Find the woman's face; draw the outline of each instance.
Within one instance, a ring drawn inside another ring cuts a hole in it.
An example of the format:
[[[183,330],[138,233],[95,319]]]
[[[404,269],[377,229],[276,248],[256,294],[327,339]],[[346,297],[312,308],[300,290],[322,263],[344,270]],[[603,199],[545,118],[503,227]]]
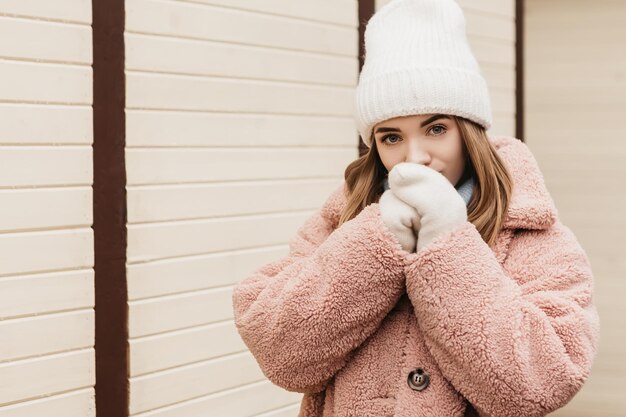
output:
[[[465,161],[461,137],[456,121],[451,117],[441,114],[418,115],[405,116],[388,119],[375,125],[373,130],[380,159],[389,172],[397,164],[403,162],[410,162],[425,165],[443,174],[455,187],[465,170]]]

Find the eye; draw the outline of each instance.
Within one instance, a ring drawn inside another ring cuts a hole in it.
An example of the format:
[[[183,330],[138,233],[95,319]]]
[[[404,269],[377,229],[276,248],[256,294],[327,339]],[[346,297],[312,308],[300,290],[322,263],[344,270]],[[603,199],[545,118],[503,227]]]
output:
[[[386,145],[392,145],[398,142],[400,140],[392,141],[386,141],[390,138],[398,138],[399,140],[399,136],[394,134],[392,134],[390,135],[384,136],[381,140],[382,143]]]
[[[441,135],[447,131],[446,127],[444,125],[438,124],[439,125],[435,125],[429,129],[429,132],[433,131],[438,128],[442,129],[438,131],[441,133],[436,133],[433,135],[437,136]]]

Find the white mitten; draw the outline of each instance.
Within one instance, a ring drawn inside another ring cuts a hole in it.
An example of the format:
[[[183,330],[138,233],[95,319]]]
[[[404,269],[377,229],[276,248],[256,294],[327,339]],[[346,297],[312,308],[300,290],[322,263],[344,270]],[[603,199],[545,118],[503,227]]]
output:
[[[418,234],[417,248],[418,252],[440,235],[457,227],[467,221],[467,210],[465,202],[458,192],[445,176],[435,170],[420,164],[403,162],[395,165],[389,173],[389,185],[392,192],[400,199],[415,209],[420,217],[420,228]]]
[[[419,222],[419,217],[415,209],[400,199],[389,189],[382,194],[379,200],[379,207],[382,220],[389,229],[398,239],[404,250],[410,253],[415,251],[417,237],[417,231],[420,227]]]

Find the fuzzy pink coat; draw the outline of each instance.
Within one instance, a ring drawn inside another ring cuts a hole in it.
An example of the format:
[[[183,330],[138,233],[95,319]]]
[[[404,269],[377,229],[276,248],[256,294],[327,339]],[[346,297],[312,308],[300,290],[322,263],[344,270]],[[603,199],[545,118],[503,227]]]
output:
[[[335,190],[320,209],[303,224],[291,242],[289,256],[261,268],[235,286],[233,297],[236,328],[269,380],[286,390],[304,392],[299,417],[452,417],[465,415],[530,417],[542,416],[566,404],[581,388],[589,374],[598,344],[599,320],[592,300],[593,279],[588,258],[572,232],[558,220],[557,212],[533,155],[525,144],[511,136],[490,138],[511,174],[515,185],[506,218],[496,243],[490,248],[470,221],[436,239],[419,253],[407,253],[381,220],[378,203],[370,204],[351,220],[337,228],[340,213],[346,202],[345,184]],[[418,367],[429,377],[429,384],[420,391],[408,380]]]

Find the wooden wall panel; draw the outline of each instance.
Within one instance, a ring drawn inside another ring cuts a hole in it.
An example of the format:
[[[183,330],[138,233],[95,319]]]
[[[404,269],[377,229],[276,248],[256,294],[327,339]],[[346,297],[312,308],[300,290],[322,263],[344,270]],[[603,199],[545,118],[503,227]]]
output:
[[[91,11],[91,2],[83,0],[55,0],[54,2],[40,1],[6,0],[0,0],[0,14],[7,16],[43,20],[55,21],[67,24],[75,23],[76,24],[90,25],[92,20]]]
[[[270,148],[285,147],[353,147],[355,126],[352,119],[345,117],[286,114],[271,114],[264,111],[257,113],[191,112],[181,112],[174,110],[164,110],[156,111],[127,109],[127,145],[132,148],[145,147],[190,147],[194,146],[251,148],[252,147]]]
[[[549,189],[554,198],[562,221],[572,229],[589,256],[595,276],[595,302],[600,313],[601,325],[600,351],[588,382],[570,404],[552,415],[565,417],[594,416],[615,416],[623,414],[626,404],[621,388],[626,386],[626,318],[623,300],[626,295],[626,285],[622,278],[626,272],[624,259],[626,226],[621,209],[626,202],[620,190],[626,174],[626,131],[623,122],[626,111],[626,56],[617,52],[623,50],[626,28],[620,23],[626,15],[626,2],[606,0],[593,2],[556,0],[548,2],[526,0],[526,106],[525,110],[527,141],[539,161]]]
[[[187,1],[163,0],[126,0],[127,149],[126,154],[128,205],[128,276],[131,390],[131,414],[139,416],[196,415],[245,416],[277,410],[293,416],[301,396],[270,385],[239,337],[232,319],[232,286],[264,264],[286,254],[292,234],[340,182],[346,165],[358,156],[358,136],[353,119],[354,88],[358,78],[358,2],[326,0],[296,2],[240,0],[209,0]],[[255,402],[226,401],[242,393]]]
[[[296,183],[287,179],[260,182],[252,180],[233,183],[219,183],[179,185],[151,185],[134,187],[135,192],[131,195],[129,221],[133,223],[177,220],[238,215],[248,215],[278,212],[287,210],[294,211],[308,210],[325,197],[328,189],[337,184],[334,178],[324,179],[315,178],[310,180],[301,179]]]
[[[129,33],[126,37],[126,45],[128,53],[127,69],[139,71],[208,76],[217,76],[242,79],[269,80],[333,86],[352,86],[354,82],[355,63],[351,57],[310,53],[293,53],[293,51],[258,47],[240,44],[231,44],[209,41],[160,37],[153,34],[141,34]],[[221,56],[227,55],[228,59],[207,60],[206,56]],[[153,54],[153,50],[159,50],[162,54]]]
[[[206,183],[218,181],[248,181],[252,179],[263,180],[293,179],[336,178],[342,175],[346,165],[354,158],[354,151],[348,148],[295,148],[291,149],[282,147],[275,149],[243,149],[239,150],[206,148],[196,149],[185,148],[171,149],[127,149],[127,161],[132,167],[128,175],[129,185],[144,185]],[[268,164],[267,160],[273,160],[274,164]]]
[[[287,254],[288,248],[287,244],[282,243],[278,245],[270,245],[265,247],[187,256],[150,262],[138,263],[129,265],[128,273],[129,300],[135,300],[165,295],[182,293],[234,284],[251,273],[267,259],[277,259]],[[171,279],[172,276],[184,277],[184,279]]]
[[[225,251],[262,247],[287,243],[292,238],[293,232],[313,212],[298,212],[294,213],[278,213],[269,215],[247,216],[201,220],[169,222],[129,226],[129,239],[128,246],[130,263],[137,263],[193,255]]]
[[[91,387],[95,384],[94,359],[93,347],[88,349],[76,350],[55,354],[8,362],[0,364],[0,403],[7,404],[51,395],[64,393],[73,390]],[[3,411],[0,407],[0,416]]]
[[[154,409],[212,393],[240,387],[247,384],[258,382],[265,379],[254,358],[249,352],[241,352],[223,356],[213,359],[133,378],[131,382],[131,413],[133,414]],[[266,407],[274,401],[268,399],[258,404],[258,407]],[[232,405],[234,409],[238,408],[236,403]]]
[[[77,145],[91,145],[92,139],[92,116],[91,107],[87,106],[26,104],[22,103],[0,103],[0,118],[2,122],[0,126],[0,136],[2,144],[20,144],[27,143],[32,144]]]
[[[126,0],[127,23],[126,31],[136,33],[148,33],[181,38],[254,45],[272,48],[314,52],[333,55],[353,56],[358,33],[352,27],[284,17],[266,13],[259,13],[198,3],[170,0],[161,1],[151,0]],[[277,7],[283,7],[278,2]]]
[[[1,417],[21,417],[30,416],[63,417],[71,416],[90,417],[95,417],[95,410],[93,398],[95,394],[93,388],[78,390],[26,402],[18,403],[3,407],[0,411]]]
[[[160,408],[136,415],[143,417],[178,417],[182,415],[189,417],[206,417],[208,409],[217,416],[244,417],[255,415],[261,416],[278,415],[274,413],[284,413],[285,417],[297,415],[301,394],[291,392],[283,390],[279,390],[267,380],[263,380],[225,391],[201,396],[192,400]],[[263,404],[265,408],[272,411],[261,414],[254,414],[259,408],[259,404]],[[232,407],[236,402],[237,408]]]
[[[94,329],[92,199],[92,76],[91,1],[82,0],[36,1],[0,0],[0,77],[2,84],[0,103],[0,198],[3,215],[0,221],[0,417],[17,417],[41,415],[60,417],[91,417],[95,415]]]

